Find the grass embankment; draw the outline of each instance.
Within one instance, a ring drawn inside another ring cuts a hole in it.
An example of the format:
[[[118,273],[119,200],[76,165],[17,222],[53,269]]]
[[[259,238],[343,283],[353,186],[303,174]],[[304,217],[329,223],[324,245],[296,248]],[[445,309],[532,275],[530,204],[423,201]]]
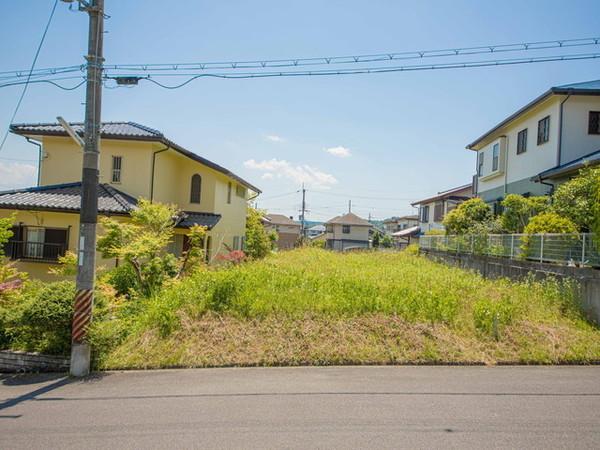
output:
[[[586,322],[579,312],[573,287],[552,281],[542,283],[530,281],[521,283],[505,280],[485,280],[476,274],[438,264],[409,253],[368,253],[340,254],[314,249],[303,249],[276,255],[263,260],[225,269],[203,271],[167,289],[159,298],[121,307],[112,321],[98,323],[93,331],[94,342],[102,356],[97,363],[103,369],[255,365],[453,363],[568,363],[600,361],[600,330]]]

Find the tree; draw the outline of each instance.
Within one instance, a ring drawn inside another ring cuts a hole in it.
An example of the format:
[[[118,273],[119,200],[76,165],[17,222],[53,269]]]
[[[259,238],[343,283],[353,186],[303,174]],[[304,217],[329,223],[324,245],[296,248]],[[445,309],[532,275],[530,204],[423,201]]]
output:
[[[531,218],[536,215],[547,211],[550,206],[550,199],[546,196],[536,196],[527,198],[517,194],[508,194],[502,202],[503,212],[500,219],[502,228],[506,233],[522,233]]]
[[[262,211],[249,207],[246,222],[246,254],[251,258],[257,259],[262,258],[269,254],[272,251],[277,240],[277,234],[273,232],[271,233],[267,233],[262,221],[264,214]]]
[[[4,218],[0,219],[0,257],[4,256],[4,246],[9,240],[13,236],[12,227],[13,223],[15,219],[14,215]]]
[[[462,203],[455,209],[449,212],[443,220],[443,224],[446,230],[446,234],[468,234],[476,224],[485,224],[493,221],[493,215],[490,207],[479,198],[472,198]]]
[[[393,240],[388,234],[384,235],[380,243],[381,247],[385,248],[389,248],[393,247]]]
[[[378,248],[381,244],[382,236],[381,234],[377,229],[373,235],[372,242],[372,244],[374,248]]]
[[[206,227],[195,226],[191,227],[188,233],[188,239],[189,247],[180,258],[167,252],[167,247],[174,237],[175,220],[180,213],[174,206],[150,202],[143,199],[139,201],[138,208],[131,213],[131,222],[121,222],[111,218],[104,218],[101,223],[105,230],[104,234],[98,241],[98,248],[105,258],[117,258],[120,262],[131,266],[135,274],[137,286],[131,286],[145,296],[152,296],[160,289],[167,280],[177,278],[186,273],[191,266],[196,265],[202,260],[203,244],[206,233]]]
[[[598,193],[600,190],[600,167],[594,168],[585,168],[580,171],[579,175],[567,182],[558,186],[553,195],[553,202],[551,210],[560,216],[568,218],[577,225],[580,231],[586,232],[593,230],[598,221],[598,217],[600,213],[598,210]]]

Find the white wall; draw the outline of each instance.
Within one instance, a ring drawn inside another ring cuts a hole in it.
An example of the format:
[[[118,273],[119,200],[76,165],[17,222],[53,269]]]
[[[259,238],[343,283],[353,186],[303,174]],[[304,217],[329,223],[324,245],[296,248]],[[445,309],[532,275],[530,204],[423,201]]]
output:
[[[564,164],[584,156],[595,151],[600,150],[600,135],[592,135],[588,134],[589,111],[600,111],[600,96],[572,96],[563,104],[563,130],[562,147],[561,164]]]

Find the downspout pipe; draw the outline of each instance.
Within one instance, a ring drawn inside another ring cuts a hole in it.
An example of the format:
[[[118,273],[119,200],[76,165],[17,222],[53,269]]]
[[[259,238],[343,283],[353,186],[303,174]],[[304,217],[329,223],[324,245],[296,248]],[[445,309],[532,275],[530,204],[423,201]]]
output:
[[[170,146],[166,146],[166,147],[157,151],[153,152],[152,163],[151,172],[151,176],[150,197],[150,201],[152,204],[154,197],[154,189],[155,169],[156,155],[163,152],[167,151],[172,148]]]
[[[42,144],[36,141],[35,141],[28,137],[25,137],[28,143],[32,144],[38,147],[38,161],[37,180],[37,184],[38,188],[40,186],[41,176],[42,153],[43,152],[42,148]]]
[[[562,151],[562,147],[563,125],[563,107],[566,102],[571,96],[570,92],[563,101],[562,99],[560,104],[559,115],[558,144],[557,159],[556,166],[561,166]]]

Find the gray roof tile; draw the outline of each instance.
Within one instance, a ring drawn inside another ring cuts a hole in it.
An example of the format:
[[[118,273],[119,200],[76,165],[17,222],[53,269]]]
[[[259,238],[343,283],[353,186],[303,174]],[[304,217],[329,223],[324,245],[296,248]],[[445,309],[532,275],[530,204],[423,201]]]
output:
[[[0,209],[6,209],[44,210],[57,211],[79,211],[81,202],[81,182],[65,184],[44,186],[24,189],[0,192]],[[135,208],[137,203],[136,199],[106,184],[99,184],[98,189],[98,211],[103,214],[127,214]]]

